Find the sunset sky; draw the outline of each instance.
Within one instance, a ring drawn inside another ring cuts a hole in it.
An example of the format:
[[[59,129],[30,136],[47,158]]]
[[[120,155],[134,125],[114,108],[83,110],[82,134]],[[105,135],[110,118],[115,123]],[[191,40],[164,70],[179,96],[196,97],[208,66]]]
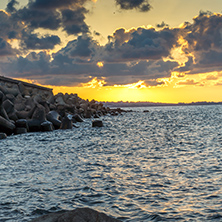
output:
[[[222,0],[216,0],[71,0],[0,0],[0,75],[32,82],[53,88],[54,95],[59,92],[77,93],[84,99],[95,99],[99,101],[137,101],[170,102],[222,101]]]

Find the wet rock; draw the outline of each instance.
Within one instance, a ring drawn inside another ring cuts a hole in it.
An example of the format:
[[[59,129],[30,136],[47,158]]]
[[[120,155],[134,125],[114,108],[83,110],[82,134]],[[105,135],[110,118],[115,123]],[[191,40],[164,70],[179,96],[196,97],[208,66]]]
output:
[[[32,120],[27,120],[29,132],[37,132],[41,131],[41,123],[43,122],[37,119],[30,119]]]
[[[16,135],[23,134],[27,133],[27,128],[23,128],[17,127],[19,128],[15,128],[14,134]]]
[[[61,121],[59,119],[60,115],[54,110],[50,111],[46,116],[46,119],[52,123],[55,129],[59,129],[61,125]]]
[[[44,121],[46,122],[41,123],[41,130],[44,132],[53,131],[53,124],[50,122],[48,121]]]
[[[15,126],[19,128],[24,128],[28,129],[28,123],[26,119],[20,119],[15,122]]]
[[[77,122],[84,122],[84,121],[81,117],[80,115],[76,114],[74,115],[73,115],[72,119],[73,119]]]
[[[103,127],[103,122],[100,120],[96,120],[92,121],[92,127]]]
[[[73,127],[73,123],[71,119],[66,115],[62,118],[60,129],[72,129]]]
[[[0,133],[0,140],[8,138],[6,137],[8,136],[4,133]]]
[[[121,221],[114,218],[110,217],[103,213],[101,213],[92,209],[88,208],[77,208],[76,210],[59,213],[53,213],[46,215],[40,217],[31,221],[32,222],[121,222]]]
[[[8,135],[10,135],[14,132],[15,126],[13,123],[6,119],[1,116],[0,117],[0,128],[1,132],[6,133]]]

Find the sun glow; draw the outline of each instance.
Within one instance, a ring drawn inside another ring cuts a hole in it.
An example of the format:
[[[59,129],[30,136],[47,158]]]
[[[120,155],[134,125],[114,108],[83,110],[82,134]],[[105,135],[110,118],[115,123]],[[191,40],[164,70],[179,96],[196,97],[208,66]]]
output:
[[[100,68],[102,68],[104,66],[103,62],[99,61],[101,62],[97,62],[97,66]]]
[[[188,102],[207,101],[213,101],[217,102],[222,101],[221,87],[222,85],[222,72],[214,72],[205,74],[187,75],[179,75],[179,73],[174,72],[170,78],[163,78],[158,80],[165,84],[154,86],[147,86],[144,81],[141,80],[135,83],[123,85],[118,85],[110,86],[106,85],[105,78],[92,78],[88,83],[84,83],[78,86],[60,86],[44,85],[40,84],[36,81],[24,79],[17,79],[19,80],[39,85],[45,87],[52,88],[55,95],[60,92],[65,93],[77,93],[81,98],[90,100],[94,99],[98,101],[115,101],[113,102],[122,101],[134,101],[132,102],[141,101],[159,102],[168,103]]]

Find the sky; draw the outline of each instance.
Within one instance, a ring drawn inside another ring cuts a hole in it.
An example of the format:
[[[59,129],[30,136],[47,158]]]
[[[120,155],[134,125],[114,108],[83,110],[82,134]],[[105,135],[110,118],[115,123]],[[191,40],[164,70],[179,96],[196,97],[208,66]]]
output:
[[[54,95],[59,92],[76,93],[84,99],[103,101],[143,101],[176,103],[181,102],[213,101],[215,102],[222,101],[222,0],[99,0],[0,0],[0,75],[46,86],[53,88]]]

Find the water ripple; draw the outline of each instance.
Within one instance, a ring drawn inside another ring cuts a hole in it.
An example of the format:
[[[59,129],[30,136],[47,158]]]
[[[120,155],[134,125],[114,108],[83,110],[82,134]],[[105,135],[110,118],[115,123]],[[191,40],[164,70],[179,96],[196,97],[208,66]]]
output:
[[[0,167],[0,221],[28,221],[32,218],[51,212],[57,212],[73,209],[77,207],[89,207],[106,213],[124,221],[222,221],[222,156],[221,152],[222,142],[222,125],[221,106],[194,106],[190,107],[151,107],[149,113],[143,113],[143,108],[137,108],[138,112],[128,113],[121,116],[111,116],[103,117],[104,128],[91,128],[91,120],[87,120],[81,124],[80,128],[66,131],[60,130],[44,133],[31,133],[9,137],[1,142]]]

